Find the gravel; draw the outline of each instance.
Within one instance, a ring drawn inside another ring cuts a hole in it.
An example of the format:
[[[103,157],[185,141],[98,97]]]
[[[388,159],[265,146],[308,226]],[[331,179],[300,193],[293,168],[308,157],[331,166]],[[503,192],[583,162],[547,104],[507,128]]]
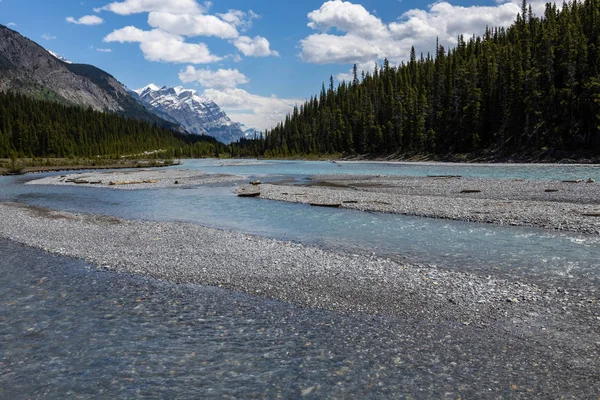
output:
[[[260,186],[260,197],[264,199],[311,204],[319,204],[366,211],[382,212],[447,219],[507,225],[540,227],[545,229],[571,231],[587,234],[600,234],[600,185],[595,183],[578,182],[509,180],[504,179],[440,177],[369,176],[316,176],[309,185],[277,184],[264,184]]]
[[[193,283],[223,287],[243,292],[318,308],[342,311],[418,316],[426,318],[450,318],[466,324],[477,323],[507,315],[526,317],[530,306],[544,305],[544,310],[559,309],[575,301],[582,309],[597,312],[597,300],[592,293],[582,294],[574,301],[556,288],[544,288],[529,284],[440,269],[429,265],[402,265],[387,259],[371,256],[347,254],[239,233],[204,227],[190,223],[135,221],[103,216],[60,212],[12,203],[0,203],[0,236],[53,253],[83,259],[103,268],[119,272],[140,274],[177,283]]]
[[[493,344],[510,342],[509,338],[519,338],[532,344],[532,356],[536,366],[549,360],[545,352],[551,351],[552,358],[568,357],[558,373],[562,375],[564,365],[564,386],[586,391],[600,370],[600,300],[594,291],[553,287],[447,270],[429,265],[401,264],[384,258],[344,253],[180,222],[156,222],[129,220],[97,215],[67,213],[12,203],[0,203],[0,237],[56,254],[83,259],[101,268],[122,273],[139,274],[176,283],[192,283],[219,287],[314,308],[355,313],[393,315],[438,327],[448,339],[459,332],[479,346],[488,348],[483,356],[497,360],[504,350]],[[446,349],[444,343],[429,343],[427,338],[417,338],[428,346],[440,346],[439,353],[464,352],[459,349]],[[480,336],[495,339],[488,345],[480,342]],[[407,329],[406,335],[419,335],[418,331]],[[514,360],[507,358],[501,364],[510,365]]]
[[[64,185],[98,187],[109,187],[114,189],[125,190],[153,189],[164,188],[176,188],[194,186],[204,184],[215,184],[240,181],[245,178],[239,176],[224,174],[210,174],[195,170],[175,169],[149,169],[147,170],[132,170],[128,171],[120,170],[112,172],[106,172],[98,171],[48,177],[30,181],[26,184],[37,185]]]

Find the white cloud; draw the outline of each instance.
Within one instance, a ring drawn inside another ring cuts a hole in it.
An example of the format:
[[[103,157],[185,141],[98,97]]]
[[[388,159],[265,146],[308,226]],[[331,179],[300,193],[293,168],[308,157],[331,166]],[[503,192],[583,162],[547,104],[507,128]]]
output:
[[[253,20],[260,17],[251,10],[247,12],[233,9],[223,14],[209,15],[208,11],[213,3],[207,0],[202,7],[196,0],[125,0],[120,2],[113,2],[103,7],[94,9],[97,13],[105,9],[124,16],[136,13],[148,12],[148,24],[154,29],[142,37],[140,29],[130,26],[114,32],[106,37],[105,41],[139,41],[147,59],[176,62],[183,62],[204,63],[220,60],[220,57],[211,56],[205,44],[194,44],[186,43],[183,37],[214,36],[223,39],[228,39],[243,55],[258,57],[279,56],[278,52],[270,49],[270,43],[266,38],[259,36],[252,37],[239,35],[238,28],[243,31],[251,27]],[[187,54],[178,58],[172,49],[158,49],[162,45],[167,45],[167,40],[160,44],[151,42],[148,37],[150,33],[158,31],[163,32],[162,39],[171,34],[168,43],[175,44],[178,49],[185,49]],[[202,46],[204,53],[200,58],[191,56],[189,52],[193,50],[193,46]],[[83,23],[69,16],[68,21],[74,23]],[[169,53],[168,57],[162,53]],[[137,39],[130,40],[132,36]]]
[[[260,18],[260,16],[251,10],[247,12],[239,10],[230,10],[224,14],[217,14],[221,19],[239,28],[244,31],[250,28],[254,19]]]
[[[321,8],[308,14],[308,18],[312,21],[307,25],[313,29],[325,32],[334,27],[341,31],[347,32],[351,32],[359,36],[367,38],[374,38],[387,35],[386,28],[380,19],[372,15],[361,5],[339,0],[332,0],[323,4]]]
[[[10,27],[16,27],[17,25],[17,24],[13,22],[11,22],[7,23],[7,26]]]
[[[138,42],[145,58],[150,61],[159,61],[177,63],[181,63],[204,64],[219,61],[221,58],[211,54],[205,43],[186,43],[182,36],[176,35],[157,29],[149,31],[144,31],[132,26],[128,26],[114,31],[104,38],[104,42]]]
[[[75,24],[88,25],[98,25],[104,23],[103,19],[97,16],[93,15],[86,15],[84,16],[83,16],[78,19],[76,19],[72,17],[67,17],[66,20],[67,22]]]
[[[240,84],[244,84],[249,82],[247,77],[236,69],[220,69],[214,72],[208,69],[197,69],[193,66],[187,66],[187,68],[179,72],[179,78],[183,83],[197,82],[207,88],[216,88],[220,89],[229,88],[235,88]]]
[[[319,31],[301,40],[301,58],[307,62],[320,64],[335,63],[349,64],[354,63],[362,64],[386,58],[398,62],[409,57],[411,46],[415,46],[416,52],[434,52],[436,39],[447,48],[456,45],[458,36],[463,34],[466,40],[474,34],[481,35],[487,26],[509,26],[520,11],[521,0],[512,0],[492,6],[456,6],[444,1],[432,3],[427,9],[411,9],[402,14],[396,21],[386,24],[378,17],[367,11],[362,5],[340,0],[332,0],[324,3],[321,8],[308,14],[308,26]],[[539,15],[543,13],[544,1],[534,0],[530,2],[535,13]],[[350,75],[343,73],[337,77],[347,79]]]
[[[109,53],[112,52],[112,49],[108,48],[96,48],[96,51],[105,53]]]
[[[212,15],[195,15],[177,14],[162,12],[151,12],[148,17],[148,22],[151,27],[155,28],[159,28],[165,31],[175,34],[189,36],[215,36],[221,38],[229,39],[238,37],[239,35],[235,26]]]
[[[44,34],[40,37],[42,37],[42,39],[49,41],[57,39],[55,38],[57,37],[49,34]]]
[[[206,10],[198,4],[196,0],[126,0],[121,2],[113,2],[103,7],[93,9],[97,12],[104,10],[110,11],[120,15],[127,15],[152,11],[167,12],[179,14],[200,14]]]
[[[237,49],[245,55],[248,56],[260,57],[273,56],[279,56],[279,53],[270,49],[270,44],[268,40],[260,36],[256,36],[253,38],[246,36],[241,36],[233,42]]]
[[[275,96],[265,97],[249,93],[242,89],[237,88],[220,90],[214,89],[208,89],[204,91],[203,95],[211,99],[221,107],[233,120],[238,121],[249,127],[253,127],[259,130],[263,130],[272,128],[285,119],[285,116],[293,110],[294,106],[301,104],[305,100],[297,99],[283,99]]]

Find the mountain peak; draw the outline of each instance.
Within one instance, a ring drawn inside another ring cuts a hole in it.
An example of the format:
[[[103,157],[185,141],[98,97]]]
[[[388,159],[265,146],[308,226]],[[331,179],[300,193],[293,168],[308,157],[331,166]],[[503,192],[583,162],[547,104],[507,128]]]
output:
[[[161,88],[151,82],[150,84],[140,89],[135,90],[133,91],[139,94],[140,94],[149,90],[152,91],[157,91]]]
[[[184,88],[183,86],[169,87],[164,86],[160,89],[157,85],[150,84],[144,88],[135,91],[139,96],[140,101],[145,104],[148,108],[159,115],[168,115],[172,121],[179,123],[187,130],[192,133],[212,136],[224,143],[229,143],[238,140],[244,136],[242,125],[233,121],[212,100],[198,95],[196,90]]]
[[[54,52],[48,49],[46,49],[52,56],[59,60],[68,64],[72,64],[74,63],[65,58],[57,53]]]

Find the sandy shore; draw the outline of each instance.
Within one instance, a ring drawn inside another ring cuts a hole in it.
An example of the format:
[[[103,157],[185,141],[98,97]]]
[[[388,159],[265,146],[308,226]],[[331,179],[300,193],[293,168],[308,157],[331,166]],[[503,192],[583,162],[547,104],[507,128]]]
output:
[[[532,226],[546,229],[570,231],[589,234],[600,234],[600,185],[596,183],[551,181],[535,181],[446,177],[363,176],[316,176],[310,183],[301,185],[283,182],[279,184],[264,184],[257,188],[245,187],[246,191],[260,191],[260,198],[274,200],[317,205],[325,205],[367,211],[392,213],[437,218],[520,226]]]

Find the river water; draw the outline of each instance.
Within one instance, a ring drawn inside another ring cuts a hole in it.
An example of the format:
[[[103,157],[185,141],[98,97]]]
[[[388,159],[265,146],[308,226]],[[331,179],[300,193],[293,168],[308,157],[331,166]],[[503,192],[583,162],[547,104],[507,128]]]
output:
[[[83,263],[0,240],[0,398],[133,397],[242,398],[299,398],[394,398],[400,395],[439,398],[507,396],[514,385],[552,394],[552,383],[561,380],[553,371],[568,367],[566,359],[547,354],[523,338],[500,337],[490,331],[477,332],[477,339],[460,324],[448,322],[443,325],[397,318],[350,315],[301,308],[209,287],[165,284],[144,278],[98,271]],[[559,286],[595,288],[600,284],[597,262],[600,252],[597,238],[538,230],[331,209],[235,197],[232,184],[179,190],[125,191],[95,188],[22,185],[26,181],[40,176],[0,177],[0,201],[13,201],[73,212],[101,213],[132,219],[184,221],[353,252],[370,253],[393,258]],[[354,174],[452,175],[537,179],[600,178],[596,167],[471,166],[344,163],[342,167],[330,162],[267,162],[192,160],[180,167],[270,179],[293,178],[300,182],[313,174],[347,173]],[[543,368],[534,360],[543,359],[556,368]],[[513,374],[510,365],[520,365],[520,374]]]
[[[35,176],[0,178],[1,186],[0,201],[13,201],[60,210],[114,215],[122,218],[167,221],[182,221],[351,252],[373,254],[398,260],[433,264],[444,267],[518,279],[526,278],[532,282],[567,287],[573,286],[598,287],[600,283],[597,261],[600,257],[600,238],[561,232],[551,232],[534,228],[502,226],[316,207],[306,205],[236,197],[233,191],[235,184],[204,186],[183,190],[166,189],[152,190],[120,190],[66,186],[22,185]],[[390,174],[435,175],[450,174],[467,176],[542,179],[561,179],[593,175],[598,169],[592,166],[488,166],[445,164],[414,164],[413,170],[407,164],[362,163],[344,163],[342,168],[331,162],[288,162],[192,160],[179,167],[202,170],[213,173],[233,173],[251,179],[258,177],[265,181],[285,178],[303,182],[312,174],[346,173],[351,174]]]
[[[503,333],[504,327],[473,330],[458,322],[432,322],[400,318],[347,315],[303,308],[214,288],[195,285],[174,285],[139,277],[100,271],[79,261],[51,255],[0,239],[0,344],[0,399],[70,398],[219,398],[340,398],[494,398],[514,396],[514,387],[540,394],[544,397],[574,393],[564,388],[564,371],[572,368],[568,354],[558,353],[525,337]],[[571,390],[587,393],[588,388],[574,386]]]

